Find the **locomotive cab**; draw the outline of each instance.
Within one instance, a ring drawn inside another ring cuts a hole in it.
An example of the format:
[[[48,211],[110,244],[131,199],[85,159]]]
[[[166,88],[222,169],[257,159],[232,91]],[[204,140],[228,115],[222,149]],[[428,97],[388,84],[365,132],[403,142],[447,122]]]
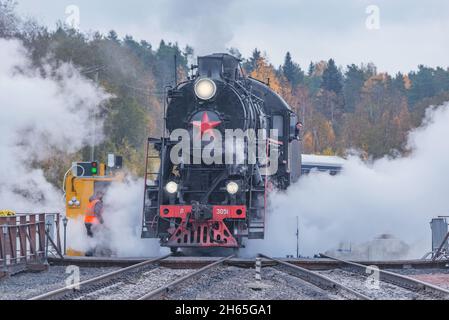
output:
[[[233,81],[237,80],[243,76],[240,70],[240,60],[230,55],[226,54],[214,54],[209,56],[199,57],[198,60],[198,71],[197,76],[201,78],[206,77],[212,79],[224,79],[228,80]]]

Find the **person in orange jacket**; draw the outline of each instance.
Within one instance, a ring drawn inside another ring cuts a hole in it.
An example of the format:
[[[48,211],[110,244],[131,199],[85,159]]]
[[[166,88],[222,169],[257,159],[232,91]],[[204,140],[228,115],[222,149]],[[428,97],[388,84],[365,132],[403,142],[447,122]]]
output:
[[[97,226],[104,223],[103,216],[103,193],[99,192],[93,196],[89,199],[89,203],[87,207],[85,212],[84,221],[88,237],[94,237],[94,233]]]

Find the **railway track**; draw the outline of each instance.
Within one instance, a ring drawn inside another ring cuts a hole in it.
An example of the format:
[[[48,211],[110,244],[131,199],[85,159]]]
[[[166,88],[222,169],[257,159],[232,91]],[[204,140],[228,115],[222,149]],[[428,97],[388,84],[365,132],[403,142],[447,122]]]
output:
[[[91,267],[95,268],[108,267],[126,267],[148,260],[143,258],[111,258],[77,257],[66,257],[63,259],[56,257],[48,257],[49,264],[53,266],[61,266],[76,265],[80,267]],[[427,260],[399,260],[395,261],[359,262],[362,264],[373,264],[382,269],[419,269],[423,270],[428,269],[446,269],[449,262],[448,260],[439,260],[435,261]],[[183,266],[195,269],[205,266],[215,261],[217,258],[180,256],[172,256],[159,262],[159,265],[169,268],[178,268],[180,262]],[[285,259],[279,259],[310,270],[325,270],[342,267],[342,263],[328,258],[312,259]],[[226,262],[227,265],[232,265],[245,268],[250,268],[254,266],[254,259],[244,258],[234,258]],[[274,262],[264,260],[262,265],[267,266],[275,264]]]
[[[148,300],[161,298],[172,290],[175,290],[179,285],[184,284],[193,278],[200,275],[232,258],[233,256],[220,259],[201,268],[193,272],[188,269],[180,269],[176,272],[171,269],[160,268],[159,264],[171,255],[167,255],[158,258],[149,260],[121,269],[78,283],[31,298],[30,300],[78,300],[87,299],[91,300],[102,299],[119,299]],[[149,286],[149,280],[154,280],[155,277],[158,281],[156,288],[153,282]]]
[[[263,258],[277,263],[277,267],[284,271],[305,281],[319,288],[332,292],[336,295],[340,295],[346,298],[353,299],[367,300],[371,300],[371,298],[353,289],[319,273],[299,266],[294,265],[288,262],[283,261],[261,254],[258,255]]]
[[[173,259],[168,255],[145,261],[78,283],[34,297],[30,300],[78,300],[87,299],[91,300],[104,299],[119,300],[123,299],[132,300],[177,299],[186,297],[214,299],[223,298],[216,295],[224,286],[228,292],[231,278],[240,279],[235,282],[239,284],[244,291],[254,275],[246,263],[242,266],[235,262],[232,256],[215,260],[203,260],[201,264],[193,265],[189,258],[177,260],[177,268],[174,261],[169,262],[171,267],[167,267],[167,260]],[[286,281],[291,291],[282,297],[297,297],[295,291],[302,291],[305,299],[354,299],[363,300],[386,299],[449,299],[449,290],[402,275],[385,270],[371,269],[366,265],[322,255],[326,260],[335,262],[337,267],[325,270],[314,270],[293,264],[290,262],[259,254],[262,259],[262,266],[266,271],[267,277],[263,283],[268,283],[267,292],[271,292],[269,288]],[[369,285],[369,277],[373,270],[378,273],[378,287],[374,288]],[[216,267],[219,272],[206,273]],[[224,264],[225,268],[217,268]],[[210,285],[216,286],[213,290]],[[227,299],[233,299],[232,295]],[[189,281],[195,279],[199,281]],[[276,294],[274,290],[271,294]]]
[[[234,256],[229,256],[231,257],[223,258],[200,269],[190,274],[188,274],[167,284],[144,295],[137,300],[152,300],[160,298],[167,294],[176,289],[176,287],[186,282],[191,279],[204,273],[212,268],[216,267],[223,264],[226,261],[230,260]]]
[[[339,272],[335,272],[335,270],[323,272],[321,274],[325,273],[329,276],[333,271],[335,279],[340,279],[348,284],[353,290],[364,291],[366,295],[373,299],[381,298],[382,299],[396,299],[402,297],[405,299],[449,299],[449,290],[406,276],[393,272],[380,269],[374,266],[370,266],[321,254],[322,257],[334,260],[340,263]],[[369,284],[370,280],[378,283],[373,286]],[[348,276],[353,281],[344,281]]]

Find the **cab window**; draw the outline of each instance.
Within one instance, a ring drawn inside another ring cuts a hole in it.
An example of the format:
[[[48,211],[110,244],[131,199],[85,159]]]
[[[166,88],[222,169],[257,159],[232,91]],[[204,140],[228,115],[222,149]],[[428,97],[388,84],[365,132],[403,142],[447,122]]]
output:
[[[274,115],[276,116],[273,116],[273,129],[277,130],[278,132],[278,136],[283,138],[284,132],[283,126],[284,127],[283,119],[284,121],[283,116],[278,115]]]

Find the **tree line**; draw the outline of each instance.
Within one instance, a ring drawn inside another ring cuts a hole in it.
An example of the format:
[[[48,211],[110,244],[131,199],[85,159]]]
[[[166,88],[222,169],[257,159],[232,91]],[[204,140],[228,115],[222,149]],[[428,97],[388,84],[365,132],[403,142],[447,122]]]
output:
[[[234,47],[228,52],[242,59],[243,70],[250,76],[266,82],[286,100],[298,114],[304,125],[303,136],[304,152],[309,153],[344,156],[348,149],[360,150],[365,158],[377,158],[387,155],[393,156],[407,152],[405,143],[408,132],[422,123],[427,107],[449,101],[449,69],[419,66],[417,71],[393,75],[378,71],[373,63],[340,67],[334,60],[310,62],[308,70],[303,70],[287,51],[283,65],[274,67],[260,50],[255,49],[250,57],[244,58]],[[10,0],[0,1],[0,38],[19,38],[29,50],[34,64],[38,69],[50,57],[56,64],[65,62],[75,64],[84,76],[95,81],[113,96],[100,115],[104,123],[105,140],[98,147],[96,153],[98,159],[102,161],[108,152],[115,152],[124,156],[128,169],[139,175],[143,174],[145,143],[146,136],[160,136],[162,131],[162,112],[166,87],[175,84],[174,56],[177,57],[176,77],[181,81],[187,77],[194,54],[193,47],[180,48],[178,44],[162,41],[156,47],[146,41],[137,41],[130,35],[120,36],[114,31],[104,34],[97,32],[86,34],[59,23],[54,31],[31,20],[22,20],[15,12],[14,2]],[[48,178],[53,181],[59,181],[63,172],[75,157],[89,159],[90,149],[86,147],[77,154],[61,156],[56,163],[61,166],[57,174]],[[55,163],[49,163],[45,165],[54,168]]]
[[[407,153],[406,146],[407,135],[410,130],[421,125],[425,115],[425,110],[430,106],[438,106],[449,100],[449,69],[440,67],[435,68],[419,65],[417,69],[406,74],[399,73],[392,75],[385,72],[379,72],[373,63],[358,65],[353,64],[340,68],[333,59],[310,63],[307,71],[303,71],[298,63],[293,61],[291,54],[287,52],[283,65],[275,68],[259,50],[255,49],[249,59],[245,61],[244,66],[248,74],[261,81],[268,82],[294,109],[303,121],[303,143],[305,153],[345,156],[348,150],[354,149],[361,152],[363,157],[376,159],[386,155],[395,156]]]

